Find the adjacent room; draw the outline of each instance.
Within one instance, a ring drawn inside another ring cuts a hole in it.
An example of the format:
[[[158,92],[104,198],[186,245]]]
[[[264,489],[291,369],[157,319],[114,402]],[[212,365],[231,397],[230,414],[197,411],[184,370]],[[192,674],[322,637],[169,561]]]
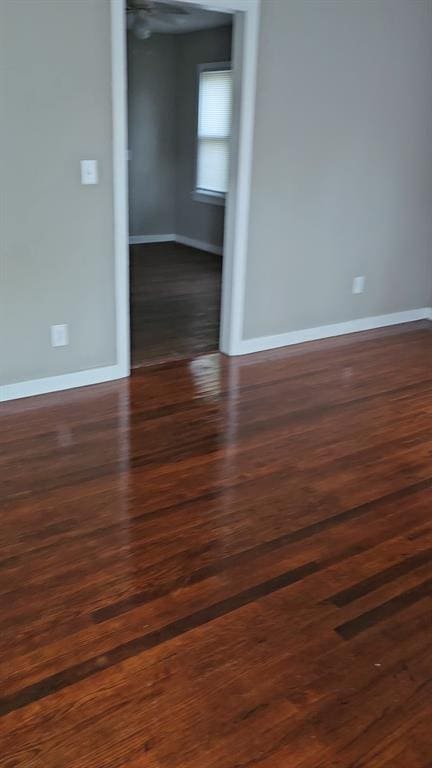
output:
[[[432,768],[432,0],[0,0],[0,768]]]
[[[231,49],[232,45],[232,15],[184,5],[129,0],[126,10],[128,34],[129,229],[130,234],[131,350],[133,367],[217,351],[219,342],[225,203],[229,182],[230,138],[232,103]]]

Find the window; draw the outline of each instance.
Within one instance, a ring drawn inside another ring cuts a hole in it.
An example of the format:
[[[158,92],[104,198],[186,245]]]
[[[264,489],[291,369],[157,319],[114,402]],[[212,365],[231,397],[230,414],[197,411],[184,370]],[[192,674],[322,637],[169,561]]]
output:
[[[219,64],[217,70],[209,65],[205,65],[200,69],[199,81],[198,128],[197,133],[197,160],[196,191],[205,195],[224,197],[228,187],[232,94],[232,70]]]

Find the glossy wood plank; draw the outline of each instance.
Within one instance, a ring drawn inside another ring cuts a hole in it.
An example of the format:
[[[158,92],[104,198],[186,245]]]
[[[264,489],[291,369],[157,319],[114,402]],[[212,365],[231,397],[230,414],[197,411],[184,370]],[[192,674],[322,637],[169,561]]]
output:
[[[432,327],[424,322],[237,359],[213,355],[143,369],[127,381],[5,404],[0,411],[0,497],[3,505],[0,535],[0,765],[54,768],[253,768],[431,768],[432,742],[428,726],[432,708]]]

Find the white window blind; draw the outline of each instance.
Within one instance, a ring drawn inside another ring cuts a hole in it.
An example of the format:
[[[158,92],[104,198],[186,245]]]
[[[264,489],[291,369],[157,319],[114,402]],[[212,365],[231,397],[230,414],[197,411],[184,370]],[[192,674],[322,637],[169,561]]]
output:
[[[227,192],[228,186],[229,160],[229,148],[231,124],[232,96],[232,70],[209,71],[200,72],[199,87],[198,130],[197,153],[197,189],[222,194]]]

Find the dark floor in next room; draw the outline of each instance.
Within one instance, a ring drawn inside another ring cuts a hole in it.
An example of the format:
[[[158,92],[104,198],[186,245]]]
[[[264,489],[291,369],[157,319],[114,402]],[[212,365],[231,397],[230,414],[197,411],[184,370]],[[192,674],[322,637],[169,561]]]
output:
[[[132,366],[136,367],[146,364],[178,358],[185,358],[217,350],[219,345],[219,325],[222,257],[176,243],[160,243],[130,246],[131,332]]]

